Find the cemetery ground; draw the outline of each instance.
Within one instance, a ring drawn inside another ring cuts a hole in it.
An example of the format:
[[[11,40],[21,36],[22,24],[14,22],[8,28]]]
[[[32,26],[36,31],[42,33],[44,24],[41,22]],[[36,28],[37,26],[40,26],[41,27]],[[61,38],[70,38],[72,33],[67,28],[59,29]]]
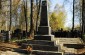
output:
[[[0,55],[25,55],[25,52],[23,52],[24,51],[28,52],[28,50],[27,50],[28,48],[24,48],[22,49],[22,48],[20,48],[22,46],[18,45],[19,43],[17,43],[16,41],[15,42],[8,42],[7,44],[6,42],[0,42]],[[27,52],[26,55],[28,54]],[[19,52],[22,51],[22,52]],[[30,48],[29,48],[30,49]]]
[[[7,55],[7,54],[10,55],[11,54],[11,55],[28,55],[28,53],[30,53],[30,51],[32,51],[33,50],[32,47],[30,47],[30,45],[26,44],[29,43],[29,44],[35,44],[35,42],[37,42],[38,44],[40,44],[39,42],[41,42],[42,44],[48,44],[42,41],[40,41],[38,42],[38,41],[36,41],[36,40],[34,41],[34,40],[26,40],[26,39],[25,40],[16,40],[17,41],[9,42],[10,43],[0,42],[0,55],[2,54],[2,55],[4,54],[4,55]],[[84,45],[84,43],[81,40],[80,38],[55,38],[54,42],[55,46],[60,45],[61,50],[60,51],[66,54],[70,53],[70,54],[74,54],[75,53],[75,54],[84,54],[85,53],[85,47],[82,47],[81,45]],[[70,45],[71,44],[71,47],[68,46],[68,47],[64,46],[65,44],[69,44]],[[29,47],[26,47],[26,45],[29,46]],[[74,47],[72,47],[74,43]],[[37,48],[40,47],[38,46]],[[76,46],[75,44],[77,44]],[[80,47],[78,47],[79,45]],[[80,45],[80,44],[82,44]],[[42,42],[43,42],[43,43]],[[52,45],[52,44],[51,44]],[[36,45],[35,46],[36,46]],[[78,47],[78,48],[77,48]]]

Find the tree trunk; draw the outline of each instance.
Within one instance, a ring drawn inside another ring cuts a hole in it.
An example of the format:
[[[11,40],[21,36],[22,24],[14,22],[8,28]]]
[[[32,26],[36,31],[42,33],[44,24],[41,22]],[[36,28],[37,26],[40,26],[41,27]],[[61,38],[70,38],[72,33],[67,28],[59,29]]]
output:
[[[85,32],[85,17],[83,16],[85,16],[84,12],[85,14],[85,0],[82,0],[82,34],[84,34]]]
[[[2,0],[0,0],[0,10],[2,7],[2,3],[1,5]]]
[[[38,23],[40,10],[41,0],[39,0],[39,6],[38,4],[38,0],[36,0],[37,11],[37,15],[36,24],[36,33],[38,30]]]
[[[27,34],[28,26],[27,15],[27,1],[28,0],[24,1],[24,13],[26,26],[26,36],[27,38]]]
[[[73,22],[72,26],[73,24],[72,28],[72,32],[74,29],[74,17],[75,19],[74,14],[74,8],[75,0],[73,0],[73,17],[72,24]]]
[[[11,11],[12,5],[12,0],[10,0],[10,21],[9,30],[10,32],[11,28],[12,17],[11,13],[12,15]]]
[[[36,33],[37,33],[38,24],[37,26],[38,20],[38,0],[36,0],[36,9],[37,13],[36,22],[36,31],[35,29]]]
[[[10,0],[10,19],[9,30],[9,35],[6,42],[9,42],[11,38],[11,29],[12,17],[12,10],[11,12],[12,8],[12,0]]]
[[[33,12],[33,4],[34,0],[31,0],[31,10],[30,21],[30,29],[29,34],[29,38],[32,38],[33,40],[34,36],[34,23]]]

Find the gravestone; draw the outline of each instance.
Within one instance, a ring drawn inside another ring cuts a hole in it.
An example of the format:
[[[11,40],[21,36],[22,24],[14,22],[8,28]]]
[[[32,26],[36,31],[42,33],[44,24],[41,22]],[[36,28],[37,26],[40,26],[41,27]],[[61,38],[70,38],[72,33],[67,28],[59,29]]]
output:
[[[39,34],[35,35],[34,39],[37,40],[53,40],[54,36],[55,35],[51,35],[51,27],[49,25],[48,13],[47,10],[48,12],[47,8],[48,10],[47,5],[47,1],[42,1],[41,11],[41,15],[40,19],[41,17],[40,22],[40,26],[38,28],[38,33]]]

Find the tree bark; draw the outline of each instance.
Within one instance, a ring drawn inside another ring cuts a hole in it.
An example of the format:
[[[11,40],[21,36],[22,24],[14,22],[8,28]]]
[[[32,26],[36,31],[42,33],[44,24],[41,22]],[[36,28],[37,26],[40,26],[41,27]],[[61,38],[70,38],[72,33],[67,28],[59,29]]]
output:
[[[27,15],[27,1],[28,0],[24,1],[24,13],[26,26],[26,36],[27,38],[28,26]]]
[[[73,17],[72,24],[73,22],[72,27],[72,32],[74,29],[74,17],[75,19],[74,14],[74,8],[75,0],[73,0]]]
[[[30,29],[29,34],[29,38],[32,38],[33,40],[34,36],[34,23],[33,12],[33,4],[34,0],[31,0],[31,10],[30,21]]]
[[[85,7],[84,9],[85,5],[85,1],[83,0],[82,1],[82,34],[84,34],[85,32],[85,16],[84,18],[85,14],[84,16],[85,11]]]
[[[1,5],[2,0],[0,0],[0,10],[2,7],[2,3]]]
[[[10,0],[10,20],[9,31],[11,31],[11,27],[12,17],[11,13],[12,15],[11,9],[12,11],[11,7],[12,9],[12,0]]]
[[[39,6],[38,4],[38,0],[36,0],[37,10],[37,14],[36,25],[36,33],[38,30],[38,23],[40,10],[41,0],[39,0]]]

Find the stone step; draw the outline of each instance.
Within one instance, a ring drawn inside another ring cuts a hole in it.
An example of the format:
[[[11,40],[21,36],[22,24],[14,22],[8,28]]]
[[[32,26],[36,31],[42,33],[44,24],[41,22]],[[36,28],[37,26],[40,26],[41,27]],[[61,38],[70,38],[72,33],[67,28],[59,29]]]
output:
[[[29,44],[34,44],[45,45],[49,45],[54,46],[54,42],[53,41],[49,41],[41,40],[26,40],[28,41],[25,40],[21,42],[17,42],[20,44],[24,43]]]
[[[83,44],[64,44],[65,47],[70,48],[81,49],[85,47],[85,45]]]
[[[85,55],[85,53],[80,54],[68,53],[64,53],[64,55]]]
[[[62,52],[58,52],[50,51],[42,51],[38,50],[34,50],[33,49],[32,54],[37,55],[63,55],[63,53]]]
[[[54,41],[54,35],[35,35],[34,40],[43,40]]]
[[[62,52],[52,51],[46,51],[36,50],[32,50],[31,53],[31,55],[63,55],[63,53]],[[24,54],[29,54],[27,50],[18,49],[14,49],[15,50],[12,52],[16,52]]]
[[[31,41],[27,41],[28,44],[34,44],[45,45],[49,45],[54,46],[54,42],[53,41],[49,41],[41,40],[33,40]]]
[[[59,51],[59,46],[58,45],[56,46],[42,45],[32,44],[27,44],[23,43],[22,46],[22,48],[27,48],[27,46],[31,46],[33,50],[37,50],[50,51]]]
[[[67,53],[75,53],[76,54],[77,53],[77,49],[71,48],[63,47],[62,50]]]
[[[70,44],[68,43],[73,44],[82,44],[82,40],[81,42],[80,38],[56,38],[56,43],[59,44]]]
[[[23,49],[17,48],[13,48],[12,52],[16,52],[24,54],[28,54],[28,51]]]
[[[77,55],[79,54],[69,53],[64,53],[64,55]]]

